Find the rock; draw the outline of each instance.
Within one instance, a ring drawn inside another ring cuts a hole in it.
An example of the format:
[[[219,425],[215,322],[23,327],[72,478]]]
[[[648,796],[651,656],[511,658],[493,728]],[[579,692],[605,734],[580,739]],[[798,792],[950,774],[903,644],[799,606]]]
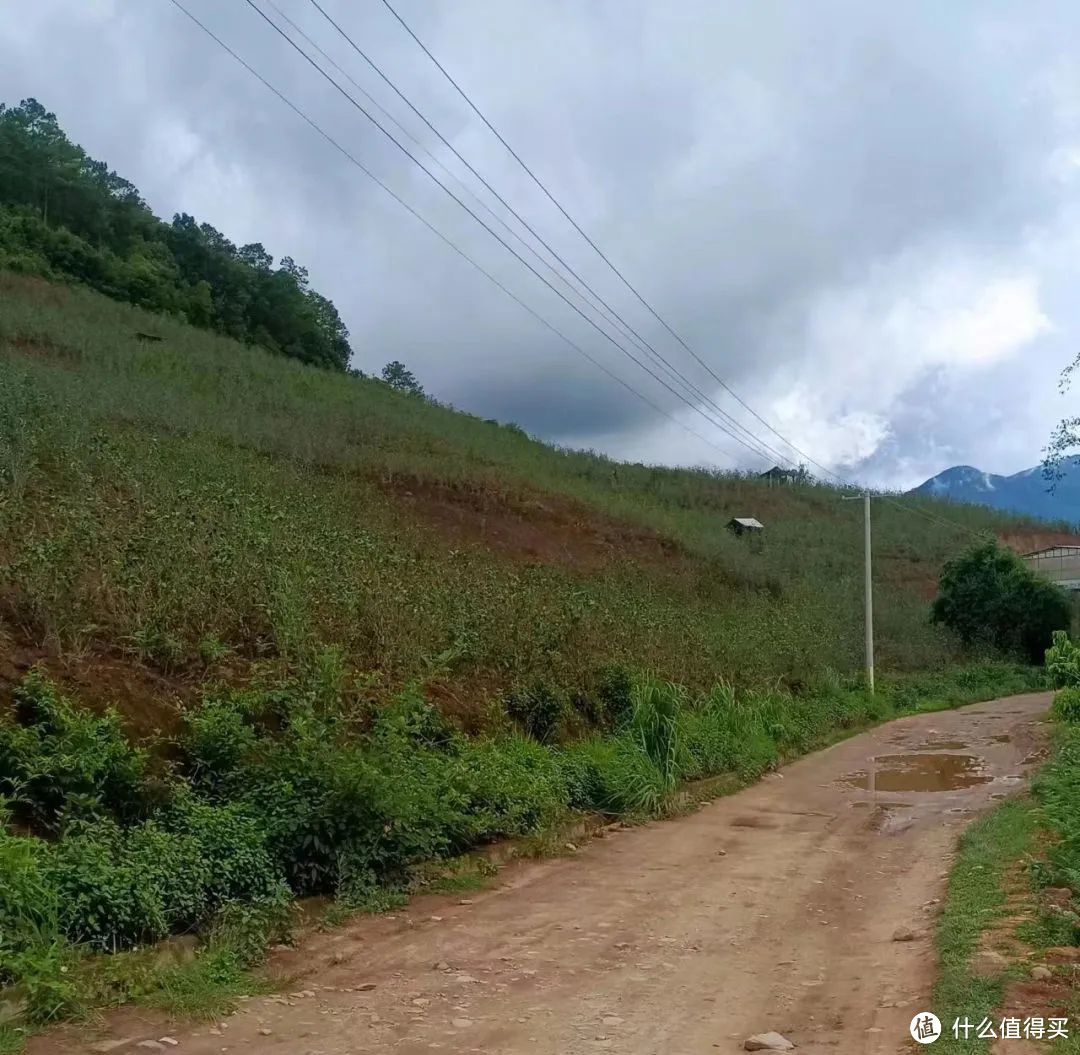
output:
[[[169,1036],[165,1036],[158,1039],[161,1044],[175,1047],[179,1045],[179,1042],[175,1039]]]
[[[915,940],[916,934],[914,930],[908,927],[900,927],[895,930],[892,936],[893,942],[907,942]]]
[[[155,967],[161,969],[188,964],[195,960],[199,946],[199,939],[193,935],[181,935],[166,940],[158,945],[154,960]]]
[[[1052,973],[1050,969],[1041,965],[1031,968],[1031,978],[1036,981],[1049,981],[1052,977]]]
[[[149,1051],[162,1051],[166,1050],[165,1046],[157,1041],[148,1039],[139,1042],[135,1047],[139,1049]]]
[[[1071,904],[1073,895],[1072,890],[1067,887],[1047,887],[1042,892],[1042,898],[1048,903],[1060,908],[1066,908]]]
[[[1009,965],[1005,957],[1001,954],[993,950],[979,950],[972,959],[970,970],[975,977],[982,978],[989,978],[994,977],[1006,970]]]
[[[268,1036],[272,1035],[272,1030],[264,1027],[258,1030],[259,1035],[264,1036]]]
[[[577,853],[578,848],[573,842],[568,842],[564,845],[566,850],[572,853]]]
[[[365,982],[355,986],[355,991],[362,992],[367,992],[373,990],[377,987],[375,982]]]
[[[445,961],[438,961],[433,965],[433,969],[441,971],[448,971],[451,969],[449,964]]]
[[[432,915],[429,917],[431,922],[443,922],[443,917],[438,915]]]
[[[602,1018],[602,1023],[606,1026],[615,1026],[620,1025],[624,1022],[621,1017],[613,1015],[609,1015]]]
[[[748,1051],[789,1051],[795,1048],[794,1044],[780,1034],[774,1031],[764,1033],[751,1036],[746,1039],[743,1044],[744,1049]]]
[[[421,1008],[425,1008],[429,1006],[431,1002],[429,998],[418,997],[420,998],[415,998],[410,1002],[416,1007]]]
[[[467,1029],[473,1026],[473,1021],[466,1018],[454,1018],[451,1023],[454,1028],[461,1029]]]
[[[15,997],[0,1000],[0,1024],[20,1019],[24,1016],[28,1008],[28,1003],[25,998]]]

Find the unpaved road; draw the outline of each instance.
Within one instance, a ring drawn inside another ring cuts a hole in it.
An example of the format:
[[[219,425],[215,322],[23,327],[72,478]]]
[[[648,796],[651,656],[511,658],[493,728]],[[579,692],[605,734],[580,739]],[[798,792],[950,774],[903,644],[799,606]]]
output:
[[[932,925],[958,834],[975,813],[1021,788],[1041,746],[1040,720],[1050,696],[1036,693],[897,721],[793,763],[758,784],[677,820],[624,830],[590,842],[573,857],[510,866],[489,890],[467,897],[422,897],[394,916],[371,919],[311,939],[281,960],[296,976],[288,996],[253,999],[225,1025],[170,1029],[130,1011],[113,1022],[111,1036],[130,1043],[172,1036],[184,1055],[250,1052],[268,1055],[308,1055],[457,1053],[569,1055],[607,1051],[634,1055],[736,1052],[747,1034],[777,1029],[806,1053],[871,1053],[915,1050],[906,1030],[914,1012],[928,1008],[934,973]],[[64,1051],[95,1051],[85,1034],[77,1047],[68,1036]],[[916,941],[891,940],[899,927],[914,928]]]

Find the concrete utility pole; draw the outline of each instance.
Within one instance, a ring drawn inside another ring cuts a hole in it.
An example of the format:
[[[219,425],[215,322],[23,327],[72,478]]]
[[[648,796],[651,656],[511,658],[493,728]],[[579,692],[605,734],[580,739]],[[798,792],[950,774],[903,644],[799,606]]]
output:
[[[873,618],[872,559],[871,528],[871,496],[867,493],[863,495],[864,505],[864,539],[865,559],[864,582],[865,604],[865,653],[867,682],[870,693],[874,694],[874,651]]]
[[[873,618],[872,559],[871,518],[871,494],[865,491],[862,497],[864,508],[864,593],[865,615],[865,660],[867,684],[870,692],[874,694],[874,653]],[[860,496],[844,496],[844,500],[852,500]]]

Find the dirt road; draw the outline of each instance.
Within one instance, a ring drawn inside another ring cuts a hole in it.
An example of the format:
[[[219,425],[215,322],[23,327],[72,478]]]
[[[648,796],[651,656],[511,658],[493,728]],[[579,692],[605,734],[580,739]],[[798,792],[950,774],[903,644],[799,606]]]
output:
[[[932,924],[957,836],[972,815],[1022,787],[1040,746],[1040,720],[1050,696],[1029,695],[900,720],[793,763],[762,782],[681,819],[622,831],[589,842],[573,857],[511,866],[482,894],[416,899],[407,910],[316,937],[285,961],[297,973],[289,995],[253,999],[224,1025],[170,1030],[126,1014],[121,1021],[130,1042],[170,1034],[184,1055],[249,1052],[270,1055],[341,1055],[364,1052],[576,1055],[606,1051],[635,1055],[736,1052],[748,1034],[776,1029],[798,1045],[798,1052],[863,1053],[911,1051],[907,1028],[913,1014],[928,1007],[934,972]],[[915,941],[893,941],[897,928],[913,928]]]

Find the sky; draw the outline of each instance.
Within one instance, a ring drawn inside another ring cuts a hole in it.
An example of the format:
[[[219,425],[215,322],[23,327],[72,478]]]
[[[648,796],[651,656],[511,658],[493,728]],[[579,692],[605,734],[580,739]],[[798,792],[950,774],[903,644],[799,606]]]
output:
[[[540,282],[262,20],[252,3],[281,23],[269,0],[183,0],[191,11],[402,199],[579,349],[539,322],[345,158],[167,0],[0,0],[18,16],[0,19],[0,101],[37,97],[78,143],[136,184],[159,216],[189,211],[240,244],[256,241],[307,266],[314,286],[336,302],[352,334],[353,365],[369,373],[401,359],[437,399],[474,413],[516,423],[546,440],[651,463],[753,468],[806,459],[871,486],[907,488],[955,463],[1008,474],[1036,464],[1056,420],[1075,411],[1076,394],[1059,392],[1059,374],[1077,353],[1080,330],[1080,8],[1066,0],[884,3],[703,0],[392,0],[395,8],[570,215],[697,357],[687,351],[585,242],[449,84],[380,0],[320,0],[323,7],[425,117],[634,331],[695,386],[679,400]],[[423,146],[388,128],[497,232],[504,229],[422,151],[430,151],[523,238],[530,237],[308,0],[273,0]],[[718,404],[777,452],[749,452],[714,425]]]

